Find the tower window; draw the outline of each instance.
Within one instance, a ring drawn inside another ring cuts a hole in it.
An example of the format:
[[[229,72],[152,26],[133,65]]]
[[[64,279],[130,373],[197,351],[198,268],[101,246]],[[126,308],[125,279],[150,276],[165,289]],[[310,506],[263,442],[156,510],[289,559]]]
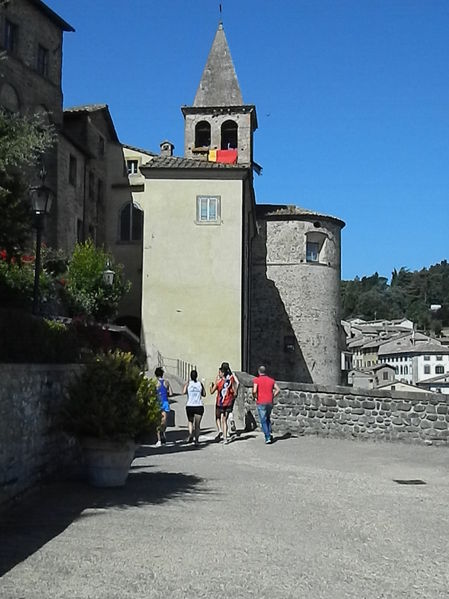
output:
[[[94,199],[94,194],[95,178],[94,174],[91,170],[89,173],[88,186],[88,191],[89,199],[92,200]]]
[[[97,200],[99,204],[102,204],[104,200],[104,185],[102,180],[100,179],[98,179],[97,184]]]
[[[75,156],[71,155],[70,154],[69,161],[69,183],[74,186],[76,186],[77,178],[77,160]]]
[[[100,135],[99,134],[98,141],[98,153],[99,157],[103,158],[105,154],[105,142],[104,138]]]
[[[37,63],[37,69],[38,73],[45,77],[48,77],[49,67],[49,50],[41,45],[38,46]]]
[[[221,149],[238,149],[238,126],[236,122],[231,120],[227,120],[222,124],[221,131]]]
[[[211,141],[211,128],[210,124],[206,121],[200,121],[195,128],[195,147],[199,148],[204,147],[210,147]]]
[[[7,51],[11,53],[15,53],[17,49],[17,37],[18,27],[13,23],[7,19],[5,19],[4,34],[4,46]]]
[[[133,202],[129,202],[121,209],[120,216],[120,241],[142,241],[143,223],[143,213]]]

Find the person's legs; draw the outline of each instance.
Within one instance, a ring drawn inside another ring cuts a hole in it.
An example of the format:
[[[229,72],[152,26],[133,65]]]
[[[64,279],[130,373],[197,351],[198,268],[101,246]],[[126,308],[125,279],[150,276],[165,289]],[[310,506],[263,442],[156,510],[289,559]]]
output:
[[[191,443],[193,439],[193,425],[194,415],[192,411],[189,407],[186,407],[186,410],[188,422],[188,427],[189,435],[187,441],[189,443]]]
[[[221,414],[219,409],[218,406],[216,406],[215,411],[216,415],[216,419],[217,435],[215,439],[217,441],[219,441],[222,435],[221,420]]]
[[[165,431],[165,427],[164,425],[166,421],[166,414],[162,409],[161,414],[161,419],[159,427],[157,429],[157,438],[158,440],[156,445],[160,447],[162,443],[165,435],[164,436]]]
[[[223,410],[221,416],[221,424],[223,435],[223,439],[224,443],[227,443],[228,441],[227,420],[228,415],[226,411],[227,410]]]
[[[235,419],[234,418],[233,411],[235,402],[235,398],[231,405],[227,420],[228,428],[230,434],[235,433],[236,431]]]
[[[195,444],[198,444],[199,440],[200,432],[200,426],[203,414],[199,413],[196,413],[194,417],[194,438]]]
[[[270,441],[272,441],[272,429],[271,420],[272,404],[266,404],[265,409],[266,415],[267,429]]]
[[[161,424],[160,431],[160,435],[159,439],[162,444],[166,443],[166,435],[167,417],[167,413],[166,411],[162,411]]]
[[[268,423],[267,420],[267,404],[257,404],[257,408],[259,416],[261,427],[265,437],[266,442],[270,442],[271,429],[269,423],[269,413],[271,413],[271,409],[269,410],[268,417]]]

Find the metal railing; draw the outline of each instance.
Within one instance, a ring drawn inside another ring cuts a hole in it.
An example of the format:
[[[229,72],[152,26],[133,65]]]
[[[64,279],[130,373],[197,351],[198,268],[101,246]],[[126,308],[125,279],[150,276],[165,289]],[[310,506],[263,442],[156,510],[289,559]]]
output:
[[[166,373],[175,375],[182,380],[185,381],[189,379],[191,370],[196,369],[196,366],[186,361],[180,359],[167,357],[158,352],[157,356],[158,360],[158,366],[162,367]]]

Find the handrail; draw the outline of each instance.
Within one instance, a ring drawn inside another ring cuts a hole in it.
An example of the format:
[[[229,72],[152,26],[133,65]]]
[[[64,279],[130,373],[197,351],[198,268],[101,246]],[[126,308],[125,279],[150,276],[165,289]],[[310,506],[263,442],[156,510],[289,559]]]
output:
[[[157,354],[158,366],[164,368],[165,372],[175,375],[184,381],[189,379],[191,370],[196,369],[196,365],[181,359],[164,356],[159,352]]]

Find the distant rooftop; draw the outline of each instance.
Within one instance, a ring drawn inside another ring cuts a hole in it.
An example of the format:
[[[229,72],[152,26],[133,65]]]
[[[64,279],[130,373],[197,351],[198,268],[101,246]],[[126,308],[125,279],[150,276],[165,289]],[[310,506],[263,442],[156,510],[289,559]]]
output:
[[[379,348],[379,356],[402,354],[449,354],[449,348],[439,344],[436,340],[428,338],[428,341],[417,341],[413,342],[412,336],[408,336],[404,338],[393,340]]]
[[[134,151],[145,154],[149,156],[158,156],[158,154],[152,151],[144,149],[138,147],[123,143],[122,145],[123,147],[131,150]]]
[[[428,384],[441,383],[441,384],[445,383],[449,383],[449,373],[444,373],[431,378],[422,379],[421,381],[418,381],[418,384],[424,384],[422,385]]]

